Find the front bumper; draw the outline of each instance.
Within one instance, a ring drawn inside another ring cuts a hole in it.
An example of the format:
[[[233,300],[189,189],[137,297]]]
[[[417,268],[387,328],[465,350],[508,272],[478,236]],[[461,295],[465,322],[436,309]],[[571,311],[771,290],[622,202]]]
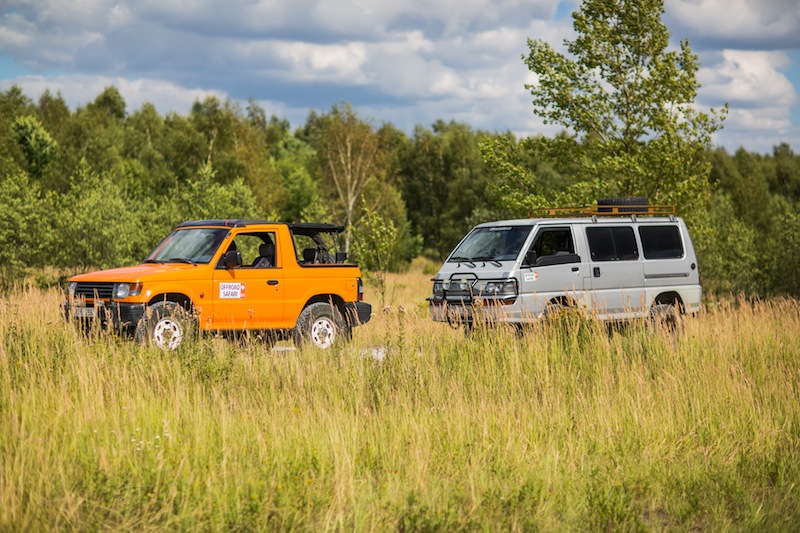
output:
[[[135,327],[144,316],[146,304],[142,303],[106,302],[101,301],[85,305],[77,305],[66,300],[62,305],[62,315],[65,320],[76,320],[90,323],[97,321],[103,325],[110,324],[116,329]]]
[[[479,299],[428,297],[429,309],[432,319],[436,322],[445,322],[453,325],[470,324],[476,321],[489,322],[508,322],[510,318],[508,311],[516,302],[516,297],[504,299]]]
[[[345,304],[346,318],[351,326],[355,326],[365,324],[370,320],[372,313],[372,305],[365,302],[349,302]]]

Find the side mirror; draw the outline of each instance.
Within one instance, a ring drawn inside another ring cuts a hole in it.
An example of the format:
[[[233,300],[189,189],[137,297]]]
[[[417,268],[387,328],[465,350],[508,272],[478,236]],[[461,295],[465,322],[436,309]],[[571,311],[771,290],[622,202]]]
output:
[[[242,259],[241,252],[237,250],[229,250],[224,256],[224,264],[226,269],[230,269],[237,268],[242,266]]]
[[[536,253],[535,251],[531,249],[526,252],[523,264],[526,265],[531,266],[536,264],[537,258]]]
[[[347,252],[340,252],[336,251],[335,262],[338,263],[345,263],[347,259]]]

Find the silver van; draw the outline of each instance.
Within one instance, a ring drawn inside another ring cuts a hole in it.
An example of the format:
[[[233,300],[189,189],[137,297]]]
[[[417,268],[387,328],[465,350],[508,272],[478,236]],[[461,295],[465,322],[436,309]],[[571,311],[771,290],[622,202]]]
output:
[[[427,299],[434,321],[471,326],[480,312],[481,320],[520,324],[533,322],[568,308],[576,308],[599,320],[612,321],[648,316],[674,325],[682,314],[699,312],[702,292],[695,253],[685,223],[674,215],[673,207],[648,205],[637,198],[603,198],[595,208],[546,209],[535,218],[491,222],[478,225],[461,240],[433,279],[433,295]]]

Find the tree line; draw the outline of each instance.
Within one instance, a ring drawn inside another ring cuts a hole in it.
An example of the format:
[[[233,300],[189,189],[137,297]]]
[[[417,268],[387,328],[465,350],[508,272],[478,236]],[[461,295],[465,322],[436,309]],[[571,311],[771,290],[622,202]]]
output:
[[[288,121],[267,115],[252,99],[245,107],[213,97],[195,103],[188,114],[159,114],[151,103],[129,113],[117,88],[109,87],[85,106],[71,111],[61,96],[46,91],[34,102],[15,86],[0,94],[0,259],[4,284],[16,282],[29,270],[55,266],[68,271],[137,263],[179,222],[189,219],[242,217],[284,221],[328,221],[356,228],[376,215],[395,228],[391,268],[400,269],[419,254],[440,261],[473,224],[497,218],[527,216],[528,204],[508,201],[513,192],[554,202],[570,200],[564,193],[583,181],[579,164],[566,164],[545,148],[554,140],[543,137],[517,140],[510,134],[478,131],[463,123],[438,121],[429,128],[418,125],[410,135],[389,124],[378,125],[364,119],[347,103],[335,104],[328,113],[310,112],[304,125],[292,132]],[[751,153],[741,148],[731,155],[720,147],[702,154],[711,167],[708,179],[712,192],[702,216],[693,216],[691,222],[705,287],[710,291],[800,295],[800,215],[800,158],[784,143],[768,154]],[[536,176],[536,190],[511,190],[480,150],[494,142],[516,149],[516,165]]]

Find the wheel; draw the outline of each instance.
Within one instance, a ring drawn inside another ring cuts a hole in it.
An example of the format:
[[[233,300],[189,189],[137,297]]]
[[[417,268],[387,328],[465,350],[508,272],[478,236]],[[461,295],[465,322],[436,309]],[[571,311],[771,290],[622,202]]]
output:
[[[296,345],[300,347],[309,342],[320,349],[328,349],[337,343],[346,340],[350,337],[350,331],[340,312],[333,304],[319,302],[309,305],[300,314],[293,332],[293,338]]]
[[[156,346],[164,350],[175,350],[182,344],[194,337],[196,328],[195,320],[185,308],[175,302],[167,301],[160,301],[150,306],[146,312],[146,316],[141,319],[136,328],[135,340],[143,344]]]
[[[549,303],[545,308],[541,316],[542,321],[545,323],[551,323],[563,317],[567,309],[564,305],[557,303]]]
[[[653,304],[650,310],[650,319],[653,326],[658,329],[663,329],[669,332],[680,332],[683,327],[683,323],[680,310],[676,304],[672,303]]]

